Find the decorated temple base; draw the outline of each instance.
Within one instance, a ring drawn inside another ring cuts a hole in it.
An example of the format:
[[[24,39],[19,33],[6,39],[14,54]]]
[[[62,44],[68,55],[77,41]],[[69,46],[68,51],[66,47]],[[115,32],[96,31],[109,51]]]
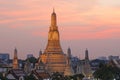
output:
[[[64,72],[66,64],[65,58],[66,58],[64,54],[45,54],[41,55],[41,58],[44,64],[45,63],[46,64],[46,68],[48,71],[49,72],[62,72],[60,73]]]

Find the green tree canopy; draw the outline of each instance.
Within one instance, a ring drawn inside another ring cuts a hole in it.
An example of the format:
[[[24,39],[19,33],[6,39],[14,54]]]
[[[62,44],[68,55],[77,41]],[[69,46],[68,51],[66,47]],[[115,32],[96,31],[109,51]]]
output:
[[[38,60],[34,57],[29,57],[31,58],[27,58],[26,61],[29,60],[31,64],[32,63],[36,63],[37,61]]]
[[[54,72],[56,73],[53,73],[51,77],[52,79],[53,80],[64,80],[64,78],[62,74],[58,72]]]
[[[109,80],[107,79],[111,80],[116,79],[116,80],[120,80],[120,68],[109,66],[111,65],[103,65],[105,66],[102,65],[99,69],[94,72],[93,74],[96,79]]]

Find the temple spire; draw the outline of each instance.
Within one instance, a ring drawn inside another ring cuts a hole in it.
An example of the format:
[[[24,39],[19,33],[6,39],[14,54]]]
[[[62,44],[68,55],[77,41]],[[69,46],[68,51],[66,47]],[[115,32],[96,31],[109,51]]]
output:
[[[56,27],[57,26],[57,22],[56,15],[54,8],[53,7],[53,12],[51,16],[51,27]]]
[[[18,69],[18,60],[17,53],[17,49],[15,47],[14,51],[14,55],[13,62],[13,69]]]
[[[61,48],[60,43],[59,30],[58,31],[56,16],[57,18],[55,11],[54,13],[54,9],[53,8],[53,13],[51,15],[51,23],[48,35],[48,43],[44,53],[63,53],[62,49]]]
[[[71,51],[70,46],[67,51],[67,54],[70,59],[71,59],[72,55],[71,56]]]
[[[70,76],[74,75],[74,71],[73,71],[71,63],[71,59],[67,56],[66,59],[66,66],[64,72],[64,76]]]
[[[88,60],[89,60],[88,49],[86,47],[85,54],[85,59]]]
[[[53,7],[53,13],[55,13],[55,9]]]
[[[39,58],[42,54],[42,50],[40,50],[39,53]]]
[[[63,52],[61,47],[60,42],[59,30],[57,24],[57,17],[56,19],[57,16],[54,9],[53,10],[51,16],[51,23],[49,28],[48,39],[47,45],[45,51],[43,53],[40,58],[41,58],[41,60],[46,66],[47,71],[51,72],[49,73],[54,72],[62,72],[63,73],[65,69],[66,63],[66,56]]]

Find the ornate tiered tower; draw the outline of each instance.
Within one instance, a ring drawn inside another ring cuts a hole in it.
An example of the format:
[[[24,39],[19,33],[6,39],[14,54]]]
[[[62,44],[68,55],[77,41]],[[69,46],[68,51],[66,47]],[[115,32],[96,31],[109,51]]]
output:
[[[24,66],[24,70],[28,75],[32,70],[31,64],[28,58],[27,61],[26,61]]]
[[[14,52],[13,65],[13,69],[18,69],[18,62],[17,53],[17,49],[15,48]]]
[[[67,54],[67,56],[71,59],[72,55],[71,56],[71,51],[70,46],[67,51],[68,56]]]
[[[66,67],[64,72],[64,76],[70,76],[74,75],[74,71],[71,64],[72,64],[71,61],[71,50],[72,49],[68,48],[66,61],[67,63],[66,62]]]
[[[49,72],[64,72],[65,67],[66,63],[66,57],[62,50],[61,46],[60,45],[60,38],[58,29],[57,24],[57,17],[55,12],[53,8],[53,12],[51,16],[51,24],[49,29],[48,38],[48,43],[46,48],[44,52],[41,56],[41,59],[44,64],[46,64],[47,68]]]
[[[89,62],[89,58],[88,51],[86,48],[85,53],[85,60],[88,60]]]
[[[56,13],[55,13],[53,9],[53,12],[51,16],[51,25],[49,30],[48,39],[48,43],[46,49],[44,53],[56,53],[54,54],[59,53],[57,54],[63,53],[63,52],[60,45],[59,33],[57,25]]]
[[[90,65],[89,60],[88,50],[86,48],[85,53],[85,60],[83,66],[83,72],[85,76],[85,77],[89,78],[92,77],[92,74]]]

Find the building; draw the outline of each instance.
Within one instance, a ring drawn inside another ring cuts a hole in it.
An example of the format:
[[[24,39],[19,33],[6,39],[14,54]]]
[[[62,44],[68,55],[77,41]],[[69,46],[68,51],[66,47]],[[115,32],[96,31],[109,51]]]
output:
[[[92,76],[92,72],[90,64],[88,51],[86,48],[85,53],[85,59],[82,65],[83,65],[83,74],[86,76],[84,77],[91,78]]]
[[[83,68],[82,61],[80,59],[77,63],[77,67],[75,68],[76,70],[75,69],[76,74],[83,74]]]
[[[33,57],[33,54],[27,54],[27,59]]]
[[[13,62],[13,69],[18,69],[19,67],[18,59],[17,54],[17,49],[15,47],[14,51],[14,55]]]
[[[17,53],[17,49],[15,47],[14,51],[14,55],[13,60],[12,69],[7,72],[6,74],[6,78],[9,80],[25,80],[25,78],[27,75],[24,70],[19,68],[18,58]]]
[[[51,24],[49,30],[48,37],[48,41],[45,51],[43,53],[40,57],[42,61],[47,67],[47,69],[50,73],[55,72],[59,72],[63,73],[65,69],[66,63],[66,56],[62,50],[60,43],[60,37],[57,24],[57,17],[55,12],[53,9],[53,13],[51,15]]]
[[[71,61],[71,50],[72,49],[68,48],[66,61],[67,62],[66,65],[64,73],[64,76],[73,76],[74,75],[74,71],[71,64],[72,64]]]
[[[27,61],[26,61],[24,66],[24,70],[27,74],[31,73],[32,69],[32,68],[31,64],[28,58]]]
[[[0,73],[5,73],[12,69],[12,66],[8,65],[10,64],[5,64],[0,62]]]
[[[100,60],[105,60],[106,62],[107,58],[104,56],[97,58]]]
[[[82,74],[86,77],[84,78],[90,79],[92,76],[92,72],[90,64],[88,51],[86,48],[85,53],[85,59],[83,60],[81,60],[78,62],[76,74]]]
[[[9,54],[7,53],[0,53],[0,60],[4,61],[8,61],[9,59]]]
[[[1,73],[5,73],[13,67],[9,65],[9,54],[7,53],[0,53],[0,71]]]
[[[13,69],[11,70],[6,74],[6,78],[9,80],[25,80],[25,77],[28,75],[23,71],[25,70],[17,69]]]
[[[116,60],[119,60],[119,56],[113,56],[112,55],[108,56],[109,61],[110,60],[114,60],[112,59]]]
[[[91,60],[90,63],[92,71],[93,74],[98,68],[99,70],[99,66],[102,64],[107,64],[109,62],[105,60],[95,59],[93,60]]]
[[[42,59],[38,59],[38,61],[35,66],[35,68],[36,69],[32,70],[31,75],[33,75],[34,76],[36,80],[50,80],[50,75],[46,69],[46,68],[45,64],[40,60]]]
[[[120,60],[117,60],[113,59],[109,61],[109,65],[113,66],[111,67],[116,67],[120,68]]]

